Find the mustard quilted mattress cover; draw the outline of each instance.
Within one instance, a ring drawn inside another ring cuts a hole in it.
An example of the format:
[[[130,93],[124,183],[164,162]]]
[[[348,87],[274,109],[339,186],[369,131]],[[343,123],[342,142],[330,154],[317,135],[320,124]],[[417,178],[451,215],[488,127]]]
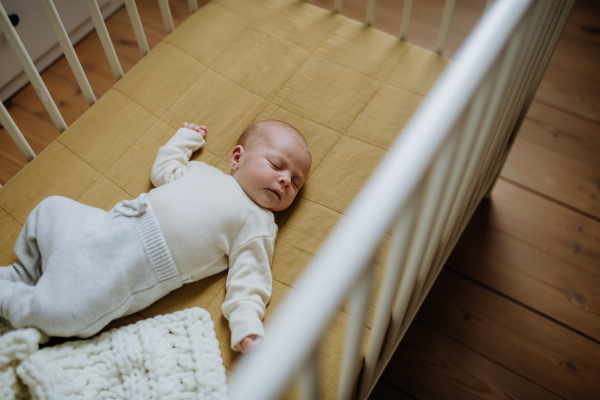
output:
[[[150,170],[158,150],[185,121],[209,126],[207,145],[191,157],[229,172],[228,158],[240,134],[249,125],[262,119],[279,119],[294,125],[307,137],[313,156],[313,165],[308,179],[292,207],[276,216],[279,229],[272,268],[273,278],[273,297],[267,309],[266,323],[288,290],[293,290],[294,282],[363,184],[446,65],[448,60],[356,21],[297,0],[215,0],[196,12],[159,44],[55,141],[0,190],[0,265],[7,265],[16,260],[13,247],[21,227],[31,210],[43,199],[52,195],[61,195],[107,210],[123,199],[132,199],[151,189]],[[196,283],[186,285],[139,313],[113,322],[108,328],[195,306],[207,309],[212,315],[226,368],[231,369],[237,356],[229,347],[229,328],[219,309],[225,297],[226,272]],[[343,306],[340,312],[332,322],[321,347],[323,394],[325,398],[335,397],[347,315]],[[378,272],[366,326],[368,335],[378,293]]]

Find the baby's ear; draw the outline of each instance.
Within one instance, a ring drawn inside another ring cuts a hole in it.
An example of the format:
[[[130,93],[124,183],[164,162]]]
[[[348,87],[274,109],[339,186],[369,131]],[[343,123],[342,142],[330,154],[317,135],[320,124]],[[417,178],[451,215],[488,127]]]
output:
[[[233,150],[229,161],[229,164],[233,171],[235,171],[239,168],[239,164],[244,155],[244,149],[241,145],[237,145]]]

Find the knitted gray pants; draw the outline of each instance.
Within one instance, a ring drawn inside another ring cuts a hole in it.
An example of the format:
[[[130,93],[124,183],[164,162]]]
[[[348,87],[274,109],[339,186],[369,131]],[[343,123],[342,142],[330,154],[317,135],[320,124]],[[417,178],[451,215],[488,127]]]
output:
[[[61,197],[51,197],[44,200],[33,210],[23,227],[15,246],[15,252],[20,260],[7,267],[0,267],[0,316],[7,318],[15,328],[34,327],[51,336],[92,336],[114,319],[139,311],[182,285],[179,272],[168,249],[160,228],[145,194],[134,200],[121,202],[108,212]]]

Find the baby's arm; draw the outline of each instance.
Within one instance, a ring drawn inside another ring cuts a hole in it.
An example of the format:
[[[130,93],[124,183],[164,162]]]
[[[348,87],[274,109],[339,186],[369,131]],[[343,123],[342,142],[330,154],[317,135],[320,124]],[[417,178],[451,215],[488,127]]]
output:
[[[205,142],[205,138],[207,135],[207,128],[204,126],[199,126],[189,123],[184,123],[182,128],[178,130],[174,136],[163,146],[159,150],[151,172],[151,179],[153,184],[157,187],[163,185],[179,178],[185,174],[189,168],[189,159],[194,151],[198,150]]]
[[[270,299],[272,288],[272,278],[270,268],[274,245],[274,237],[260,237],[251,241],[240,248],[233,250],[229,256],[229,269],[226,286],[226,299],[222,306],[223,315],[228,319],[231,332],[231,348],[237,351],[246,352],[259,345],[265,336],[262,320],[264,316],[266,306]]]

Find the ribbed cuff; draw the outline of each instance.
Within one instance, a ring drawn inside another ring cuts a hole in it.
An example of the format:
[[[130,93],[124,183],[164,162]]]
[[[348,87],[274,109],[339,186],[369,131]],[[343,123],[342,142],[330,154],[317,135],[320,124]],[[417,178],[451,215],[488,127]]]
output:
[[[135,219],[135,224],[144,247],[152,264],[158,280],[161,284],[165,285],[165,289],[169,292],[182,286],[180,275],[179,271],[167,246],[166,242],[154,213],[148,201],[147,206],[143,214]]]

